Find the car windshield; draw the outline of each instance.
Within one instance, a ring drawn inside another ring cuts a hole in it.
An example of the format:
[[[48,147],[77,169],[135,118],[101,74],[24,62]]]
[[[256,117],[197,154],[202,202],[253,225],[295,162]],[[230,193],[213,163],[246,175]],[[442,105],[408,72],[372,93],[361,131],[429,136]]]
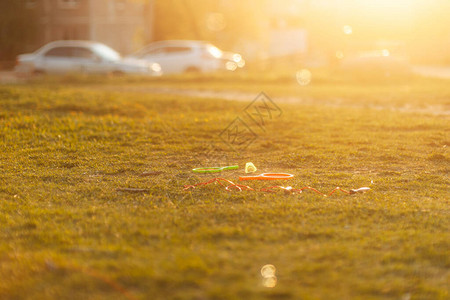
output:
[[[105,59],[111,61],[117,61],[121,59],[121,57],[119,53],[109,47],[105,45],[100,44],[96,44],[94,47],[94,51],[100,56]]]

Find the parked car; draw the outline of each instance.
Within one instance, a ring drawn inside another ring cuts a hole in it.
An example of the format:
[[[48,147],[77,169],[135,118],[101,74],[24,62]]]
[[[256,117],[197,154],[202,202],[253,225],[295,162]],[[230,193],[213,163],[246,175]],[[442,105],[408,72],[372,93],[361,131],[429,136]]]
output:
[[[133,54],[129,57],[157,62],[161,67],[164,74],[170,74],[188,72],[206,72],[222,70],[234,71],[245,66],[245,61],[239,53],[225,52],[213,45],[205,41],[187,40],[166,40],[152,43]]]
[[[55,41],[47,44],[33,53],[18,55],[16,64],[15,71],[22,74],[39,74],[84,73],[111,74],[130,74],[151,75],[156,76],[161,75],[161,68],[159,64],[142,60],[130,59],[122,59],[119,53],[102,43],[90,41],[67,40]]]
[[[342,58],[339,66],[341,71],[363,78],[379,78],[402,77],[409,76],[413,73],[411,67],[405,58],[391,54],[389,50],[385,49],[369,51],[356,53]]]

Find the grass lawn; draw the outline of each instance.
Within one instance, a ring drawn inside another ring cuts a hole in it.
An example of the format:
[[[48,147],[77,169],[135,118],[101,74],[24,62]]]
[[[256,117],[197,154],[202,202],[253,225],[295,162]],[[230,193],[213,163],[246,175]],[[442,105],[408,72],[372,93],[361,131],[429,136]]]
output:
[[[448,299],[450,278],[449,157],[450,138],[449,129],[450,85],[448,81],[436,81],[414,78],[407,82],[356,83],[349,81],[325,78],[303,88],[288,78],[252,77],[236,78],[177,77],[142,81],[138,80],[85,78],[42,79],[30,83],[0,86],[0,299],[363,299]],[[348,195],[340,191],[326,198],[307,189],[299,194],[227,191],[222,186],[213,184],[186,191],[183,186],[207,181],[218,176],[237,182],[245,163],[252,161],[258,172],[286,172],[296,175],[287,181],[261,182],[241,182],[256,188],[279,185],[301,188],[310,185],[325,194],[338,186],[344,189],[371,187],[368,193]],[[152,89],[162,87],[244,92],[254,96],[247,101],[152,93]],[[195,167],[232,165],[237,163],[241,169],[214,174],[198,174],[191,171]],[[266,263],[276,266],[276,286],[267,287],[260,271]],[[262,90],[273,99],[269,110],[252,102]],[[144,189],[130,193],[126,188]]]

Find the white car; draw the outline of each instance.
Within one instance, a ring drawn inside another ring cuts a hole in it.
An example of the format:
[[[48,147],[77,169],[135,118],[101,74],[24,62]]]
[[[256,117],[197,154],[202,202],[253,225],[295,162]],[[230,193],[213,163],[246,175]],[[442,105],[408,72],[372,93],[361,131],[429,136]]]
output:
[[[208,42],[192,40],[166,40],[152,43],[133,54],[129,57],[155,62],[160,65],[164,74],[169,74],[189,72],[206,72],[224,70],[234,71],[245,66],[245,62],[241,55],[237,53],[225,52],[216,47]]]
[[[39,49],[33,53],[18,55],[15,71],[20,74],[51,74],[74,73],[113,74],[133,74],[158,76],[162,74],[160,65],[154,62],[132,59],[122,59],[119,53],[104,44],[91,41],[63,40],[49,43]]]

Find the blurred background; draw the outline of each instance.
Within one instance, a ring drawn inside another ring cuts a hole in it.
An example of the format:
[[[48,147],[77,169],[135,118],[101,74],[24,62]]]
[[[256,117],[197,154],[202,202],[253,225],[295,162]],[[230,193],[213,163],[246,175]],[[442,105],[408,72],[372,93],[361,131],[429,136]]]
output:
[[[0,70],[13,68],[17,54],[34,51],[48,42],[56,40],[95,40],[106,44],[124,54],[130,54],[155,41],[178,39],[200,40],[207,41],[222,49],[242,54],[247,63],[246,69],[267,70],[280,68],[325,67],[337,66],[353,70],[361,64],[368,66],[380,66],[379,61],[402,70],[407,65],[450,66],[450,1],[446,0],[224,0],[20,0],[14,1],[0,0]]]

